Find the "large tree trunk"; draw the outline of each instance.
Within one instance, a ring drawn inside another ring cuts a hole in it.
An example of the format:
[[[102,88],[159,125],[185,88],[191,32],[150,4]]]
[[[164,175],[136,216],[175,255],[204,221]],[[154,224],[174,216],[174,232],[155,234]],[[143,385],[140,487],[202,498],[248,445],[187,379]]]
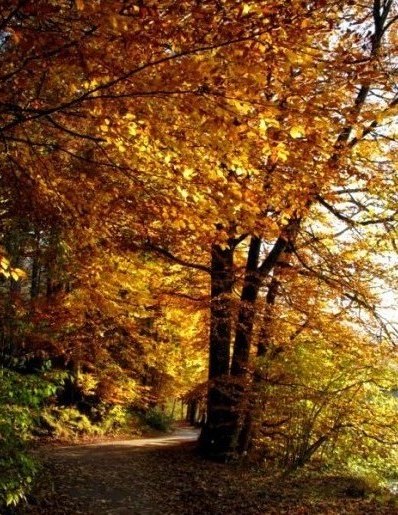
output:
[[[236,325],[231,369],[229,382],[225,386],[228,393],[229,405],[229,422],[224,431],[224,440],[227,447],[226,459],[234,457],[241,454],[240,443],[240,433],[248,407],[245,402],[250,379],[248,371],[251,343],[255,317],[255,307],[261,284],[261,279],[258,268],[261,245],[261,239],[253,236],[250,241],[244,279]]]
[[[251,369],[250,356],[257,309],[256,305],[260,290],[270,272],[274,269],[274,276],[267,293],[266,300],[268,320],[264,319],[262,327],[264,341],[263,345],[257,348],[257,356],[259,357],[265,354],[269,336],[268,332],[272,324],[272,309],[278,290],[278,282],[277,277],[281,272],[282,267],[290,261],[294,243],[298,233],[300,222],[298,218],[293,217],[263,262],[259,265],[261,245],[261,240],[257,237],[252,237],[250,244],[236,330],[231,370],[233,394],[231,396],[233,403],[231,411],[234,416],[234,423],[231,429],[230,440],[231,450],[237,455],[244,455],[249,449],[252,438],[253,428],[258,418],[259,400],[258,394],[261,381],[261,371]]]
[[[231,368],[231,375],[238,377],[244,377],[247,373],[247,368],[250,351],[251,341],[255,317],[255,305],[261,284],[261,279],[258,270],[258,266],[261,244],[260,238],[256,237],[252,237],[250,243],[241,298],[240,306],[236,328],[234,347]]]
[[[261,287],[285,250],[292,230],[297,227],[297,220],[293,220],[277,240],[274,246],[260,265],[261,238],[253,235],[250,242],[236,322],[232,360],[230,365],[230,349],[232,342],[232,321],[233,317],[231,301],[232,287],[234,283],[233,268],[234,245],[224,250],[217,246],[212,248],[211,285],[210,360],[209,371],[208,416],[207,422],[202,431],[199,443],[200,451],[208,457],[222,461],[227,461],[241,453],[240,434],[244,427],[245,417],[250,409],[249,403],[250,399],[249,395],[252,378],[249,373],[249,366],[252,338],[256,316],[256,304]]]
[[[203,426],[199,442],[200,451],[205,455],[213,459],[224,460],[229,450],[229,441],[226,437],[226,429],[231,423],[230,400],[225,386],[228,382],[230,359],[230,350],[232,326],[232,314],[231,297],[234,280],[233,261],[234,248],[223,249],[217,245],[213,245],[211,260],[211,295],[209,373],[209,382],[206,424]]]

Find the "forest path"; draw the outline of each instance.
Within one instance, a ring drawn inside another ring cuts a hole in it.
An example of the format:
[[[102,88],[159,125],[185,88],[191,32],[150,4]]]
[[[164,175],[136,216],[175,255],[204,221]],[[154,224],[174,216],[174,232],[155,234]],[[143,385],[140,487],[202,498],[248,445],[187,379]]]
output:
[[[43,459],[44,467],[42,477],[32,493],[28,504],[8,513],[15,515],[234,515],[398,515],[398,502],[393,499],[379,499],[372,496],[363,496],[355,481],[339,476],[309,476],[285,478],[267,474],[264,468],[235,463],[228,466],[204,460],[194,452],[198,431],[186,427],[180,427],[172,434],[159,437],[130,440],[118,440],[69,446],[43,446],[38,452]]]
[[[159,456],[172,456],[175,446],[193,447],[200,433],[194,428],[181,426],[171,434],[149,438],[114,440],[104,442],[45,448],[45,463],[52,472],[53,491],[57,500],[58,509],[52,506],[48,513],[83,514],[154,515],[168,513],[167,504],[174,506],[176,498],[180,496],[180,488],[186,479],[182,476],[177,484],[174,471],[171,477],[165,472],[163,460]]]

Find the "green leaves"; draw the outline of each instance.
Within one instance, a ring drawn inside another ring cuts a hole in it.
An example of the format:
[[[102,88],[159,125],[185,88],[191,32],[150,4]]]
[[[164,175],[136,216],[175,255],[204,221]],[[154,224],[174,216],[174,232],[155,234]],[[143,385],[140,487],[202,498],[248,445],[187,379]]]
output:
[[[45,381],[40,377],[23,375],[4,369],[0,369],[0,505],[14,506],[25,497],[31,486],[32,480],[38,469],[37,462],[26,452],[26,445],[31,435],[32,430],[37,422],[38,411],[45,399],[55,393],[56,386],[50,382]]]
[[[264,442],[284,468],[293,469],[303,466],[311,460],[323,460],[328,467],[345,468],[354,474],[360,470],[381,479],[388,477],[397,458],[396,433],[398,426],[398,401],[392,394],[396,381],[394,374],[397,363],[392,353],[388,353],[388,348],[378,349],[373,344],[360,341],[352,334],[345,332],[344,340],[350,344],[339,345],[336,326],[334,343],[321,337],[301,335],[293,345],[285,348],[282,355],[262,364],[267,370],[268,375],[277,379],[270,385],[264,384],[264,398],[268,408],[263,415],[264,430],[263,434]],[[272,434],[274,423],[278,423],[278,436],[269,440],[268,433]],[[386,350],[389,357],[379,355]],[[340,328],[343,333],[346,329]]]

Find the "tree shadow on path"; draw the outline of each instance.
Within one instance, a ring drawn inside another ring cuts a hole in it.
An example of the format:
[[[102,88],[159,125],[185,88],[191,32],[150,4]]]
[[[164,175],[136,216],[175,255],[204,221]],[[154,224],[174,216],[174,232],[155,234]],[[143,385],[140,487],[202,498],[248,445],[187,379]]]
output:
[[[132,440],[120,440],[63,447],[45,447],[41,452],[44,458],[44,474],[28,505],[13,512],[19,515],[33,514],[38,515],[113,515],[194,515],[287,514],[291,515],[330,514],[388,514],[397,513],[395,505],[383,505],[375,499],[359,499],[347,498],[345,480],[339,481],[333,486],[328,478],[283,480],[269,474],[262,468],[254,468],[238,464],[225,465],[209,462],[199,457],[195,452],[198,431],[188,428],[178,428],[175,433],[161,437]]]

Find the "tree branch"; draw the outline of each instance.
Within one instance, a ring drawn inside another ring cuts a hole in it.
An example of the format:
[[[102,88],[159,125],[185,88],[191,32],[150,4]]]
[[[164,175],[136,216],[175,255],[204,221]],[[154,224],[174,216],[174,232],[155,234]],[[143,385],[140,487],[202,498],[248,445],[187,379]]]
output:
[[[182,258],[177,257],[172,253],[166,249],[158,246],[149,241],[145,244],[145,248],[166,257],[172,261],[182,266],[202,271],[211,274],[211,269],[205,265],[200,264],[191,262]]]
[[[346,216],[339,211],[333,206],[326,201],[321,195],[316,195],[316,198],[323,207],[324,207],[337,218],[351,226],[366,226],[370,225],[383,224],[387,222],[392,222],[396,220],[397,212],[395,212],[390,216],[382,218],[378,218],[359,221],[354,220]]]
[[[98,143],[106,141],[104,138],[97,137],[86,134],[80,133],[64,126],[58,122],[53,119],[50,115],[49,115],[45,117],[50,123],[52,125],[56,128],[70,135],[83,139],[87,139]]]
[[[277,263],[281,255],[285,250],[287,248],[288,242],[287,238],[281,235],[279,236],[271,250],[258,268],[259,276],[263,277],[267,276]]]
[[[38,109],[32,114],[17,120],[12,121],[0,128],[0,133],[9,130],[23,123],[39,119],[73,106],[91,100],[95,101],[98,97],[95,95],[99,92],[110,89],[114,86],[132,77],[149,68],[158,66],[165,63],[185,57],[193,56],[199,54],[222,48],[236,44],[250,41],[265,33],[268,33],[269,29],[246,36],[242,36],[218,43],[211,44],[192,49],[185,50],[144,63],[129,71],[107,82],[94,87],[86,91],[77,97],[68,101],[46,109]]]
[[[6,17],[1,20],[0,27],[0,31],[4,31],[6,29],[7,25],[12,18],[18,13],[18,11],[28,3],[28,0],[20,0],[15,8],[12,10],[10,12]]]

